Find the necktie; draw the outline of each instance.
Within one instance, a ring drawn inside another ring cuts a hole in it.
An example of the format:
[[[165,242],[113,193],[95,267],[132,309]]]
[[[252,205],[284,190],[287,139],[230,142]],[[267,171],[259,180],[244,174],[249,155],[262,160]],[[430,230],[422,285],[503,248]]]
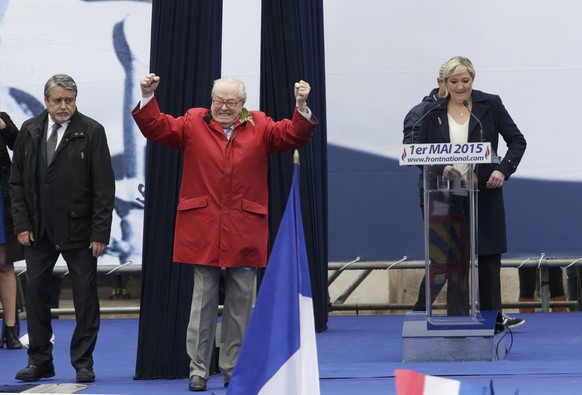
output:
[[[52,132],[47,141],[47,164],[51,164],[53,156],[55,152],[57,143],[58,136],[57,132],[61,125],[57,123],[55,123],[52,128]]]
[[[232,131],[232,127],[230,127],[225,129],[224,129],[227,139],[230,140],[231,135]]]

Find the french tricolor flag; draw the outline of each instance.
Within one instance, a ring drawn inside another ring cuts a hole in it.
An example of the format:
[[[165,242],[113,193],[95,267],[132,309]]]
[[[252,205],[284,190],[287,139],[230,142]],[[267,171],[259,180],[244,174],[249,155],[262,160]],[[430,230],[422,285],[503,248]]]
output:
[[[273,395],[320,395],[318,366],[312,298],[299,195],[299,164],[295,163],[293,181],[288,202],[269,260],[233,374],[230,380],[227,394],[238,395],[268,394]]]
[[[411,370],[397,369],[395,372],[395,378],[397,395],[494,395],[492,385],[490,388],[467,384],[456,380],[426,375]]]

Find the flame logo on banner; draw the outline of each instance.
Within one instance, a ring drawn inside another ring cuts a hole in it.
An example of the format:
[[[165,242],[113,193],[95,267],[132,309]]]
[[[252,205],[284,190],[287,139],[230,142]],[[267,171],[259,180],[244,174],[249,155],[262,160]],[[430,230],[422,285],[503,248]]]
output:
[[[407,156],[406,149],[405,147],[403,150],[402,158],[400,158],[404,161]]]
[[[487,147],[486,153],[485,154],[485,158],[488,159],[491,153],[490,148],[491,147]]]

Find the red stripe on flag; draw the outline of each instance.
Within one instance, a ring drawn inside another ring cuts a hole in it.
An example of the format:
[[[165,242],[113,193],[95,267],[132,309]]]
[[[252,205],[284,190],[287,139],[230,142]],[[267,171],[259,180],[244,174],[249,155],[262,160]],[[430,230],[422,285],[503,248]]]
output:
[[[422,395],[424,391],[425,379],[425,375],[420,373],[415,372],[411,370],[401,369],[395,369],[395,380],[397,395]]]

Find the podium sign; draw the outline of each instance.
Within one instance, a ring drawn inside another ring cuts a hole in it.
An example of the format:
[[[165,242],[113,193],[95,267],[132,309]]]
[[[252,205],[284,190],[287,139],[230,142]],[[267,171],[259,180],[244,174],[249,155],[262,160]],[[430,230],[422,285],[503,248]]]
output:
[[[425,280],[426,312],[414,312],[407,314],[403,327],[404,349],[404,361],[465,360],[493,360],[505,358],[504,347],[499,347],[504,329],[496,325],[499,312],[480,312],[478,297],[477,240],[478,218],[477,214],[478,196],[476,164],[496,162],[496,156],[489,143],[448,144],[408,144],[403,146],[400,164],[422,166],[423,172]],[[433,302],[446,286],[446,311],[434,311]],[[462,177],[447,179],[443,174],[447,165],[452,165]]]
[[[464,164],[492,163],[495,155],[491,149],[491,144],[488,142],[473,142],[471,143],[451,143],[429,144],[409,144],[403,145],[400,160],[400,166],[411,165],[420,165],[418,166],[431,165]]]

